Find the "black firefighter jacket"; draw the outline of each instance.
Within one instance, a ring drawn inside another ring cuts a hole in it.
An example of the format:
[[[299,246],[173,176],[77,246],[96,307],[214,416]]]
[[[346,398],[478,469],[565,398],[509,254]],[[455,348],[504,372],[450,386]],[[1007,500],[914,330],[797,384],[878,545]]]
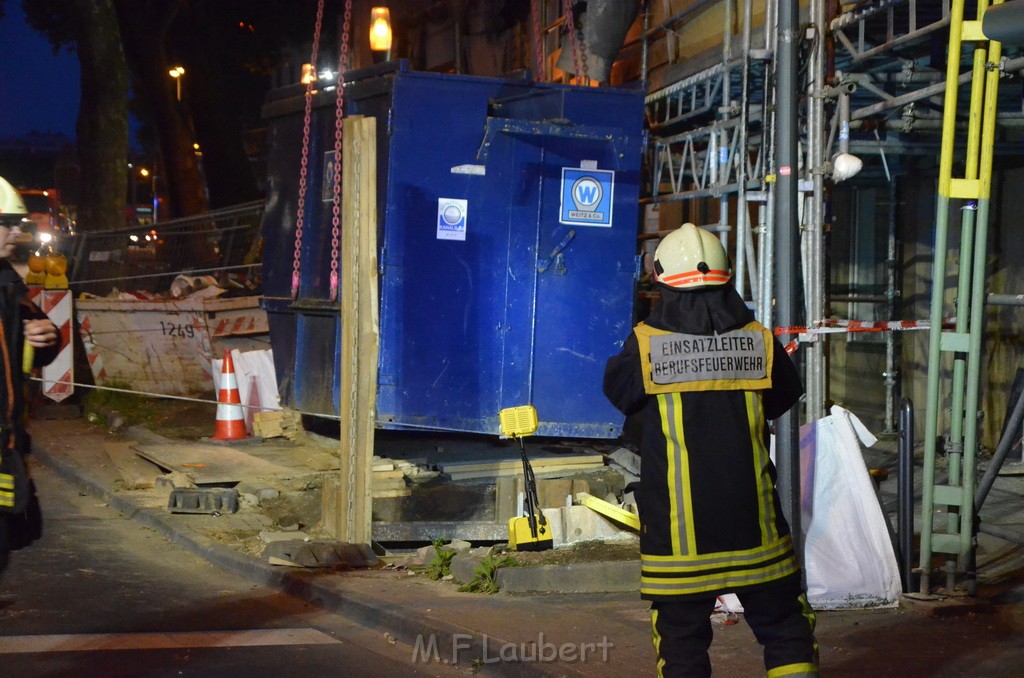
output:
[[[24,424],[24,402],[22,364],[24,334],[22,321],[28,319],[42,319],[47,316],[36,306],[26,299],[27,288],[22,279],[7,260],[0,260],[0,340],[0,418],[0,427],[9,441],[9,445],[21,451],[27,451],[27,442]],[[38,367],[48,364],[57,354],[59,347],[54,346],[35,351],[33,366]]]
[[[795,367],[771,332],[756,322],[731,284],[691,291],[662,288],[662,301],[625,341],[622,352],[608,361],[604,377],[605,396],[625,415],[642,415],[641,486],[637,500],[641,519],[641,597],[650,600],[671,600],[683,596],[711,596],[773,582],[798,571],[789,530],[775,488],[776,470],[769,456],[768,420],[780,416],[796,403],[803,391]]]

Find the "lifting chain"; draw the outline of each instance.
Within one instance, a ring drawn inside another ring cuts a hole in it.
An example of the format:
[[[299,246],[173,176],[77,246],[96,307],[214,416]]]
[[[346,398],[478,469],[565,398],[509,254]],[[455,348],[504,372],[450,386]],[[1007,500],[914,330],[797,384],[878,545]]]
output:
[[[330,263],[330,301],[337,301],[339,286],[340,222],[342,161],[343,153],[342,148],[344,108],[344,83],[348,56],[352,9],[352,0],[346,0],[338,64],[338,73],[336,93],[335,142],[334,149],[335,155],[333,186],[331,258]]]
[[[305,217],[307,185],[310,128],[313,88],[316,78],[317,71],[316,67],[322,24],[324,0],[319,0],[316,14],[315,27],[310,60],[310,64],[312,71],[310,79],[306,82],[302,148],[301,153],[299,186],[292,274],[291,285],[291,299],[296,299],[299,291],[301,260],[302,234]]]
[[[573,13],[573,0],[565,0],[566,14],[566,21],[571,40],[575,70],[577,84],[589,85],[589,79],[587,62],[585,53],[585,45],[581,39],[581,35],[576,28]]]
[[[531,0],[531,13],[536,62],[534,76],[534,80],[541,82],[545,81],[545,71],[544,50],[545,36],[541,29],[541,15],[540,0]]]

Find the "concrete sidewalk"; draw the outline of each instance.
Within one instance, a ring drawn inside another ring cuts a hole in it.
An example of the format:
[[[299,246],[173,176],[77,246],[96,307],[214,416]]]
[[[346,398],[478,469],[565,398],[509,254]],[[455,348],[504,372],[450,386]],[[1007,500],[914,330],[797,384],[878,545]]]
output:
[[[103,499],[124,514],[216,564],[251,581],[291,593],[369,627],[376,628],[421,651],[416,659],[453,662],[486,675],[545,676],[630,676],[655,674],[647,605],[635,593],[601,594],[487,595],[459,592],[451,582],[435,582],[407,570],[383,568],[327,572],[272,566],[245,545],[247,538],[273,526],[273,521],[251,506],[231,515],[173,514],[166,509],[168,489],[124,491],[104,447],[115,438],[81,420],[33,421],[36,461],[46,464],[82,490]],[[1019,640],[1024,624],[1021,589],[1024,579],[1018,572],[1006,572],[982,596],[996,592],[1001,605],[915,604],[898,609],[822,612],[817,615],[823,674],[837,676],[889,675],[910,676],[1024,676],[1024,649]],[[717,624],[712,659],[717,676],[749,676],[763,674],[760,648],[745,624]]]

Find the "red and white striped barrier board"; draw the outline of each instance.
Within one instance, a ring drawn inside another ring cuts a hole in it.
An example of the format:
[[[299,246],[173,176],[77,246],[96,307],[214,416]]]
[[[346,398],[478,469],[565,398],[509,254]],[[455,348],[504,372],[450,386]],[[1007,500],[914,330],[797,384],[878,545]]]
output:
[[[72,298],[70,290],[46,290],[36,286],[29,286],[28,298],[41,308],[58,329],[58,352],[56,357],[50,364],[43,367],[41,373],[43,394],[54,401],[61,402],[74,392],[73,347],[71,340],[72,318]]]

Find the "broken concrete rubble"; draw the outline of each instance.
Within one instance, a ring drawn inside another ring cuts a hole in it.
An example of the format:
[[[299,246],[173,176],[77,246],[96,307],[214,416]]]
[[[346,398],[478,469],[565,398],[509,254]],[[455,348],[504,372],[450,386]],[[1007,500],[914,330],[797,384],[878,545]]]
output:
[[[288,540],[274,541],[268,544],[264,554],[270,564],[275,565],[312,568],[339,567],[369,567],[377,564],[379,560],[368,545],[335,541],[294,539]]]

